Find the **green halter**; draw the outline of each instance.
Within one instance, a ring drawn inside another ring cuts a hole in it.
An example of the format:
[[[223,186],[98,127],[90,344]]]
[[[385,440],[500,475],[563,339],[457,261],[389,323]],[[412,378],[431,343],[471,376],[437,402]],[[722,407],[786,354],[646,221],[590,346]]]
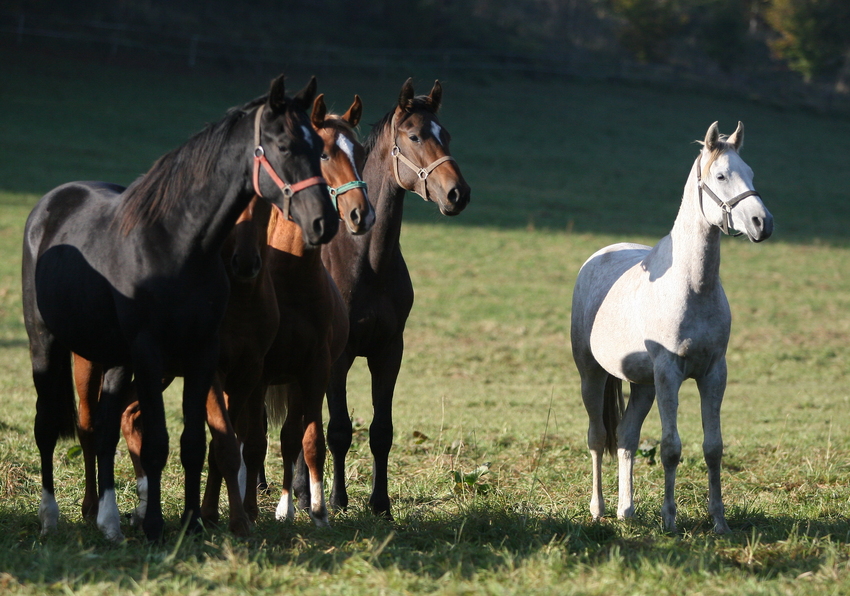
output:
[[[367,182],[356,180],[344,184],[336,188],[328,186],[328,189],[334,208],[337,208],[337,196],[341,195],[350,190],[357,188],[362,188],[365,192],[367,188]]]

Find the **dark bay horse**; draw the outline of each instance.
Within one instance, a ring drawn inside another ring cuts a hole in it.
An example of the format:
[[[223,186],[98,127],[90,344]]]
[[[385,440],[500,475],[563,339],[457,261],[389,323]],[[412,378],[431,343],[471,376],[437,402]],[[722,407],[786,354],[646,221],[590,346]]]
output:
[[[368,234],[356,237],[340,233],[322,249],[323,260],[343,296],[350,326],[348,341],[342,354],[334,364],[327,393],[329,410],[328,443],[335,464],[331,503],[335,509],[347,507],[348,499],[345,484],[345,458],[351,444],[352,424],[347,408],[346,391],[347,374],[356,356],[366,357],[372,378],[372,399],[374,415],[370,428],[370,446],[374,457],[372,493],[369,502],[374,513],[391,518],[387,481],[387,462],[392,443],[392,404],[394,388],[402,360],[404,327],[413,303],[413,290],[408,270],[399,247],[404,195],[408,189],[437,204],[442,214],[450,216],[458,215],[470,201],[470,189],[449,151],[450,135],[439,123],[437,113],[441,103],[442,88],[437,80],[428,96],[415,96],[412,82],[409,78],[402,87],[397,106],[375,126],[364,144],[367,154],[364,173],[377,214],[376,224]],[[300,505],[309,488],[299,478],[298,489]],[[303,477],[303,468],[299,465],[299,475]]]
[[[283,491],[277,515],[278,519],[291,519],[295,512],[290,499],[293,465],[302,448],[309,456],[307,460],[318,497],[321,493],[325,449],[321,415],[325,390],[332,363],[344,347],[348,331],[348,322],[339,293],[322,264],[320,251],[304,242],[297,226],[263,205],[259,205],[253,217],[267,223],[262,272],[270,280],[271,293],[229,303],[225,321],[247,320],[223,330],[222,344],[234,342],[257,324],[258,313],[270,308],[256,303],[272,295],[279,324],[273,328],[263,316],[263,350],[253,350],[251,358],[264,360],[259,367],[253,365],[248,375],[243,367],[237,376],[228,376],[224,385],[231,417],[244,444],[243,456],[248,480],[245,495],[245,508],[251,518],[256,519],[258,513],[256,479],[262,467],[267,448],[264,402],[268,405],[272,424],[283,422],[281,440],[284,463]],[[319,95],[312,106],[311,123],[322,141],[321,167],[340,216],[351,235],[366,233],[375,222],[375,214],[366,194],[366,186],[360,175],[365,154],[353,131],[362,116],[362,104],[358,96],[343,116],[328,114],[323,96]],[[213,516],[218,504],[221,478],[212,459],[202,510]],[[309,508],[316,525],[327,525],[327,511],[322,498]],[[269,344],[264,343],[270,329],[274,338]]]
[[[54,189],[41,199],[27,219],[23,245],[23,304],[37,394],[35,436],[41,456],[42,498],[39,513],[43,534],[55,528],[59,517],[53,478],[53,453],[58,438],[74,434],[76,419],[71,367],[71,352],[104,367],[101,395],[94,423],[100,494],[98,525],[110,540],[122,539],[114,488],[114,457],[125,393],[133,376],[146,427],[141,459],[148,476],[149,503],[143,526],[146,536],[153,541],[162,535],[163,521],[160,499],[161,476],[169,450],[162,394],[162,378],[178,374],[184,377],[181,459],[186,475],[184,521],[195,522],[200,512],[200,477],[205,453],[204,412],[218,357],[218,328],[226,307],[229,283],[219,254],[225,238],[254,194],[262,195],[289,214],[301,225],[307,245],[319,245],[334,235],[339,225],[320,171],[321,144],[305,113],[315,93],[315,80],[293,98],[286,97],[283,76],[274,80],[268,95],[238,108],[159,160],[127,189],[104,182],[73,182]]]

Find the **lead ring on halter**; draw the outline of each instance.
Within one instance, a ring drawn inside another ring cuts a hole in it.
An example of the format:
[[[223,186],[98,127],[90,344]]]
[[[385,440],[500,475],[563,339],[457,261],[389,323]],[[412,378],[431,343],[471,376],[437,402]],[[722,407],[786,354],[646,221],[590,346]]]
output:
[[[328,185],[328,190],[335,209],[337,209],[337,197],[347,192],[356,188],[362,188],[366,193],[367,187],[367,183],[360,180],[354,180],[335,188]]]
[[[741,200],[750,196],[760,196],[758,192],[754,190],[748,190],[738,195],[727,201],[720,199],[702,179],[701,172],[701,162],[702,150],[696,159],[699,203],[704,218],[705,216],[703,205],[703,189],[721,210],[722,214],[721,224],[717,227],[725,234],[734,237],[742,235],[742,231],[733,234],[729,231],[732,229],[731,212],[732,208],[738,204]]]
[[[391,155],[393,158],[393,170],[396,181],[401,188],[405,188],[400,179],[398,168],[399,160],[416,172],[417,177],[422,183],[422,188],[423,192],[419,192],[416,188],[408,189],[417,194],[427,201],[429,201],[427,186],[427,179],[431,172],[440,165],[448,161],[457,162],[452,156],[446,155],[436,160],[424,168],[416,164],[402,154],[397,142],[397,128],[395,119],[395,115],[392,116],[392,128],[391,132],[393,141],[393,146],[391,150]]]
[[[254,126],[254,156],[252,180],[254,191],[257,196],[263,197],[259,185],[259,172],[261,165],[281,191],[284,201],[282,211],[284,218],[290,219],[290,209],[291,199],[294,194],[311,186],[322,184],[328,185],[326,181],[322,176],[315,176],[293,184],[287,183],[277,174],[265,155],[265,151],[260,141],[260,123],[266,105],[261,105],[256,111]]]

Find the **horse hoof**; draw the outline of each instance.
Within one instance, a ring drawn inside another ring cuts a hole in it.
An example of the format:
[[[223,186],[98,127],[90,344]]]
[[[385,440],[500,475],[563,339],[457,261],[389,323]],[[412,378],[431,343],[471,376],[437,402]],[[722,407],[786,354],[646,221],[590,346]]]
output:
[[[249,538],[252,532],[253,525],[249,518],[246,516],[235,520],[231,520],[229,527],[230,532],[234,535],[240,538]]]

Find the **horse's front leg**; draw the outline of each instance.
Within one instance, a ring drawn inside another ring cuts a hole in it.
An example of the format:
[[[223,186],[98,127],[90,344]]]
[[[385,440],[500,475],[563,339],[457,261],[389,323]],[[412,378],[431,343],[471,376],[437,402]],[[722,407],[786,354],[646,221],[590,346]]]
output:
[[[97,444],[98,479],[100,498],[98,503],[97,526],[110,541],[119,542],[124,538],[121,530],[120,517],[115,496],[114,457],[120,434],[121,417],[125,394],[131,379],[131,370],[127,367],[118,366],[106,370],[103,375],[103,383],[95,425]]]
[[[369,356],[367,360],[372,380],[372,390],[373,418],[370,428],[370,446],[373,457],[373,478],[372,491],[369,500],[373,514],[392,520],[388,490],[388,459],[393,440],[392,408],[395,384],[400,370],[403,352],[403,337],[400,332],[379,354]]]
[[[203,518],[217,523],[219,492],[222,476],[226,483],[230,513],[229,520],[229,530],[238,536],[247,537],[250,533],[251,523],[244,509],[243,502],[245,487],[244,467],[239,443],[229,417],[220,380],[216,374],[214,384],[208,393],[206,408],[207,422],[212,435],[210,459],[210,472],[202,510]]]
[[[280,387],[272,390],[285,394],[276,399],[286,399],[286,418],[282,426],[280,433],[281,452],[283,463],[283,475],[281,495],[276,511],[275,516],[278,521],[293,521],[295,516],[295,507],[293,489],[296,462],[301,451],[304,433],[303,416],[303,401],[300,394],[300,389],[295,382],[284,387]]]
[[[618,518],[623,519],[634,517],[634,457],[639,445],[640,436],[642,425],[655,399],[655,389],[653,385],[639,385],[632,383],[630,387],[630,395],[628,404],[618,430],[619,493],[618,508]]]
[[[333,478],[330,499],[331,507],[336,511],[347,509],[349,501],[346,485],[345,467],[345,461],[352,442],[353,428],[351,419],[347,406],[347,395],[346,390],[347,376],[354,359],[346,349],[332,367],[327,393],[329,417],[327,431],[327,444],[333,458]]]
[[[181,520],[192,532],[200,529],[199,523],[201,510],[200,495],[201,476],[206,452],[206,440],[205,423],[207,416],[207,398],[213,382],[218,354],[218,341],[210,341],[197,349],[185,371],[182,407],[184,422],[184,428],[180,441],[181,463],[184,469],[185,481],[184,512]]]
[[[683,380],[677,362],[669,361],[663,363],[655,362],[654,378],[662,429],[661,448],[661,458],[665,476],[665,485],[664,498],[662,506],[662,519],[664,527],[668,532],[677,532],[676,520],[677,508],[675,500],[675,487],[677,468],[681,458],[681,442],[677,426],[678,397],[679,389]]]
[[[303,414],[304,433],[302,440],[302,450],[303,458],[309,474],[310,499],[309,512],[311,518],[317,527],[329,527],[328,513],[324,495],[323,480],[324,466],[326,455],[326,447],[322,419],[322,413],[325,391],[330,371],[329,355],[325,354],[315,365],[313,374],[302,384]]]
[[[708,470],[709,501],[708,508],[714,522],[715,533],[722,534],[730,532],[725,515],[725,510],[722,499],[720,471],[723,452],[723,445],[721,431],[720,410],[725,390],[727,377],[727,370],[725,358],[721,358],[704,378],[696,379],[701,399],[701,412],[704,435],[703,450]]]
[[[147,479],[147,506],[142,523],[142,527],[148,540],[155,541],[161,539],[164,523],[161,504],[161,479],[168,455],[168,437],[162,391],[163,368],[161,354],[157,343],[146,336],[142,336],[135,342],[133,353],[135,382],[139,406],[139,414],[143,421],[144,435],[140,450],[140,463]]]

